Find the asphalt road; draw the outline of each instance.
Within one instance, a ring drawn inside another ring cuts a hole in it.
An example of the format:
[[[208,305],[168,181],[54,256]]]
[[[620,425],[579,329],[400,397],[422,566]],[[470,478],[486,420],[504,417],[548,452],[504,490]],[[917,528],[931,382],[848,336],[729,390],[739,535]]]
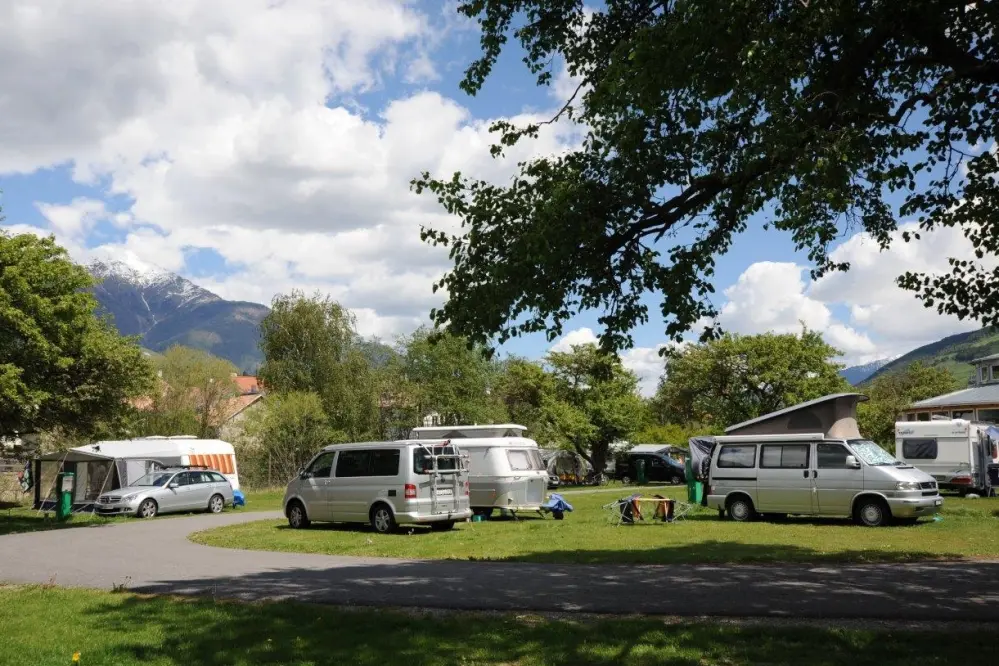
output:
[[[0,536],[0,582],[43,583],[110,590],[123,583],[132,591],[194,595],[205,594],[245,600],[290,599],[322,603],[462,609],[684,615],[757,616],[915,620],[999,620],[999,562],[823,566],[791,565],[611,565],[601,566],[442,561],[416,561],[228,550],[199,545],[186,540],[189,533],[217,526],[280,517],[277,513],[230,513]]]

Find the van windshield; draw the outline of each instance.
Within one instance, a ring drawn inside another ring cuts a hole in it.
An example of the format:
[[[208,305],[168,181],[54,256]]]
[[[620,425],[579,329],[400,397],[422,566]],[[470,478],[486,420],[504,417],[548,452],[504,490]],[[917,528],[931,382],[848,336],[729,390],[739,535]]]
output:
[[[856,454],[867,464],[873,466],[902,466],[904,464],[874,442],[867,440],[850,440],[849,443]]]
[[[430,451],[432,448],[433,456],[437,456],[437,471],[453,471],[459,469],[459,463],[458,458],[449,456],[456,456],[457,450],[452,446],[445,446],[439,445],[431,447],[418,447],[414,449],[414,464],[413,471],[417,474],[429,474],[433,469],[433,461]]]

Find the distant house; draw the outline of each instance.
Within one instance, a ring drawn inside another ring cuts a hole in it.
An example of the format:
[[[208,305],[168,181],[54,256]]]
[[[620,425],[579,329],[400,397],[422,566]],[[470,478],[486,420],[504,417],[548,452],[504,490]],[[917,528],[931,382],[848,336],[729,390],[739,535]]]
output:
[[[999,354],[995,354],[971,361],[975,367],[975,371],[969,387],[943,395],[916,402],[905,412],[905,421],[928,421],[934,416],[965,419],[975,421],[994,423],[999,423]]]
[[[265,393],[258,377],[233,374],[231,376],[233,382],[237,388],[237,394],[227,400],[219,406],[213,419],[212,425],[218,430],[220,439],[229,441],[238,436],[244,426],[244,421],[248,413],[263,401]],[[130,400],[132,406],[140,410],[150,410],[154,408],[154,399],[149,396],[143,396]],[[160,390],[165,393],[170,390],[169,386],[161,380]],[[193,389],[192,394],[196,396],[198,389]]]

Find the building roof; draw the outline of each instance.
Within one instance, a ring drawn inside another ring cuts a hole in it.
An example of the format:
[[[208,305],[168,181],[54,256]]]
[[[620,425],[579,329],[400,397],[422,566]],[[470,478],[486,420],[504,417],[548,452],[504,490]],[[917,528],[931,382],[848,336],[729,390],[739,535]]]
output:
[[[241,394],[249,394],[258,393],[261,391],[261,387],[257,377],[253,376],[237,376],[233,378],[233,380],[239,388]]]
[[[831,433],[843,419],[848,419],[854,424],[848,428],[856,431],[856,415],[857,403],[867,401],[867,396],[861,393],[835,393],[800,403],[725,428],[725,435],[752,434],[776,434],[795,432],[820,432]],[[810,421],[815,424],[807,426],[792,424],[799,416],[787,420],[782,418],[791,414],[810,417]],[[752,433],[739,432],[752,428]]]
[[[913,403],[911,408],[925,408],[986,405],[999,405],[999,384],[986,384],[984,385],[971,387]]]
[[[234,397],[229,399],[225,404],[220,406],[219,411],[219,421],[223,424],[228,422],[249,407],[263,398],[263,394],[257,393],[255,394],[247,394]]]

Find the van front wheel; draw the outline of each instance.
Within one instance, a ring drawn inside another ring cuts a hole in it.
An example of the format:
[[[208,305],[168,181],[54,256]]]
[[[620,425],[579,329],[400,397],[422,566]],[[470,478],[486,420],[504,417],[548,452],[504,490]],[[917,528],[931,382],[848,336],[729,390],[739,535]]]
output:
[[[306,528],[311,524],[303,504],[296,500],[288,504],[287,516],[290,527],[294,529],[302,529]]]
[[[738,497],[729,502],[727,508],[727,513],[732,520],[738,522],[745,522],[750,521],[754,517],[755,513],[752,503],[748,498]]]
[[[876,498],[862,499],[856,507],[855,517],[858,523],[864,526],[873,527],[878,527],[887,523],[891,516],[890,511],[884,501]]]
[[[396,528],[394,517],[390,509],[382,503],[372,508],[370,515],[370,521],[376,532],[383,534],[391,533]]]

